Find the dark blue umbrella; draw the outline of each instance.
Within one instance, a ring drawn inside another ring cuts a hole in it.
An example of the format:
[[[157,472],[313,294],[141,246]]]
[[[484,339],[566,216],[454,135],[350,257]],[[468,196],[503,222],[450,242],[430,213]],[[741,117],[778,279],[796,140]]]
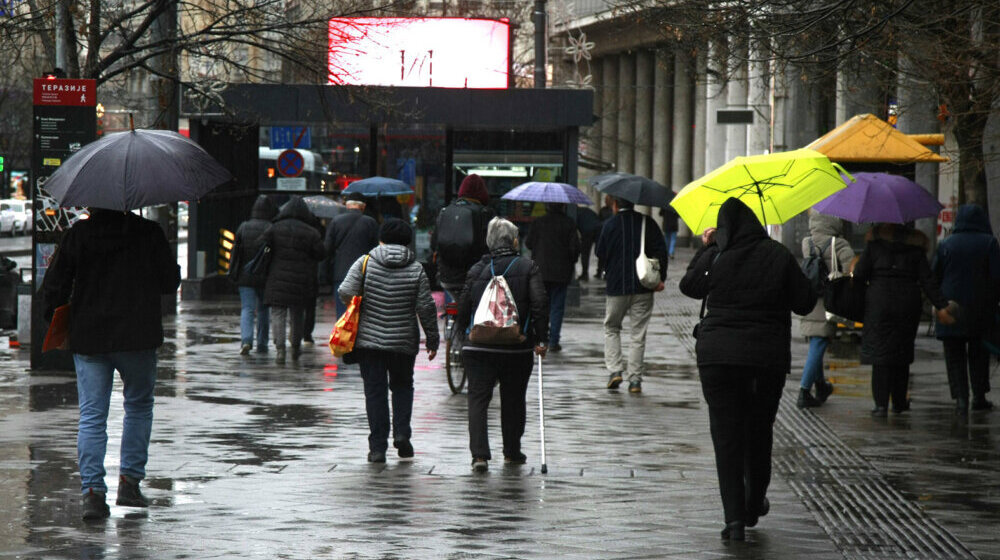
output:
[[[529,182],[516,187],[501,197],[505,200],[525,201],[590,205],[594,203],[579,189],[569,184],[550,182]]]
[[[86,145],[76,152],[45,181],[43,188],[64,207],[91,207],[127,211],[152,205],[198,199],[218,186],[233,181],[233,176],[198,144],[175,132],[162,130],[133,130],[111,134]]]
[[[392,196],[408,194],[412,194],[415,192],[404,182],[396,179],[379,176],[374,176],[352,182],[342,192],[342,194],[359,193],[365,196]]]

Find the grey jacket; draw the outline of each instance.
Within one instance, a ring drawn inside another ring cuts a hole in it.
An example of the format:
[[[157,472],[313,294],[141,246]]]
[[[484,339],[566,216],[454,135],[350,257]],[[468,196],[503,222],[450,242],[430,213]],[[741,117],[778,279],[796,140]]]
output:
[[[346,303],[355,295],[362,295],[362,301],[358,331],[355,347],[411,355],[419,353],[420,334],[417,323],[417,319],[425,332],[427,350],[438,350],[439,338],[435,303],[431,296],[428,279],[421,264],[416,262],[413,252],[401,245],[380,245],[369,252],[370,257],[365,274],[362,279],[363,255],[352,264],[340,286],[339,295]]]
[[[836,217],[813,212],[809,218],[810,235],[804,238],[802,242],[802,253],[804,258],[808,257],[812,247],[822,251],[822,255],[828,267],[833,272],[831,257],[831,239],[836,237],[833,247],[836,252],[836,260],[842,272],[848,273],[850,264],[855,255],[848,241],[843,238],[843,221]],[[812,311],[800,320],[800,331],[802,336],[811,337],[832,337],[836,333],[833,325],[827,322],[822,297],[820,297]]]

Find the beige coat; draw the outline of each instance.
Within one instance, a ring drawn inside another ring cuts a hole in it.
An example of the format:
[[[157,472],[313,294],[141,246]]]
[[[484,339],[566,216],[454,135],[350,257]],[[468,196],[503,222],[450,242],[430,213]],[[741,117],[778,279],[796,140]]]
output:
[[[809,219],[810,235],[804,238],[802,242],[802,248],[803,258],[808,257],[813,247],[821,251],[828,267],[833,271],[831,256],[831,251],[836,251],[836,260],[842,272],[847,273],[851,262],[855,255],[847,240],[843,238],[843,221],[839,218],[814,212],[812,212]],[[802,336],[811,337],[832,337],[835,332],[834,326],[826,321],[824,304],[821,296],[812,311],[800,320],[800,332]]]

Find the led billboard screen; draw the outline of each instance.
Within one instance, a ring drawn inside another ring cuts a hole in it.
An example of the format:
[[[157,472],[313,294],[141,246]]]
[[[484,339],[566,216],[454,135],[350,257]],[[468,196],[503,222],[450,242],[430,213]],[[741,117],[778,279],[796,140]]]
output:
[[[329,23],[328,83],[332,85],[369,85],[493,89],[507,88],[509,65],[509,22],[504,20],[453,18],[332,18]]]

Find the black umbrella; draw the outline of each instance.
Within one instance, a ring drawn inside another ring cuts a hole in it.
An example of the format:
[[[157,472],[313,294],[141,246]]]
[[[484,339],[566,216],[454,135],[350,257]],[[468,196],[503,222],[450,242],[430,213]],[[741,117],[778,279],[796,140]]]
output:
[[[648,178],[621,172],[614,172],[596,176],[590,180],[591,186],[604,193],[613,197],[629,201],[635,204],[656,207],[666,207],[674,195],[672,191],[659,183]]]
[[[233,180],[233,176],[198,144],[175,132],[160,130],[133,130],[112,134],[86,145],[74,154],[45,181],[43,188],[64,207],[79,207],[84,206],[126,211],[153,205],[188,200],[196,200],[217,187]]]

